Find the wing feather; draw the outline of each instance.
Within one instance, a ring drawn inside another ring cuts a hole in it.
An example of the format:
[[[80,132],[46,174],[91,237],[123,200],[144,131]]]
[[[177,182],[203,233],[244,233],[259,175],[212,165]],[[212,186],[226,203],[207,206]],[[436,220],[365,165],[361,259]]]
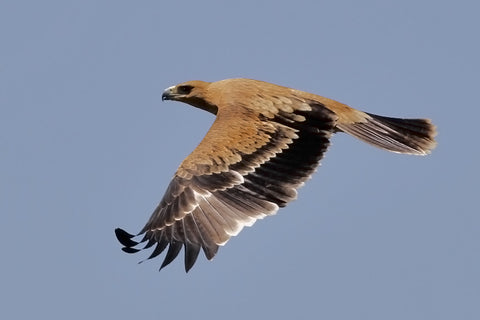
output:
[[[279,107],[274,117],[248,113],[249,118],[239,125],[236,115],[217,115],[217,120],[197,148],[182,164],[168,187],[165,195],[145,226],[139,234],[146,234],[140,242],[148,241],[145,248],[158,243],[148,259],[156,257],[169,247],[161,267],[165,267],[177,257],[183,245],[185,249],[185,268],[187,272],[193,266],[201,248],[209,260],[215,256],[219,246],[223,245],[233,236],[237,235],[244,227],[253,225],[255,221],[276,213],[277,210],[296,198],[298,189],[310,176],[314,172],[329,144],[329,139],[334,130],[337,116],[319,103],[278,99],[276,103],[287,103],[288,106]],[[118,228],[117,237],[127,252],[136,252],[137,241],[132,240],[133,236]],[[281,110],[294,110],[292,113]]]

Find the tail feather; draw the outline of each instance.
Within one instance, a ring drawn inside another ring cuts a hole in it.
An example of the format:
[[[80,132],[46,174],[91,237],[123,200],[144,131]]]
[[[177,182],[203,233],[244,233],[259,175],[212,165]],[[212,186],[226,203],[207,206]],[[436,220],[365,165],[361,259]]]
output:
[[[339,123],[337,126],[340,130],[368,143],[377,147],[398,153],[421,155],[429,154],[436,146],[436,142],[434,138],[436,134],[436,128],[429,119],[404,119],[387,117],[366,113],[365,121],[350,123]]]

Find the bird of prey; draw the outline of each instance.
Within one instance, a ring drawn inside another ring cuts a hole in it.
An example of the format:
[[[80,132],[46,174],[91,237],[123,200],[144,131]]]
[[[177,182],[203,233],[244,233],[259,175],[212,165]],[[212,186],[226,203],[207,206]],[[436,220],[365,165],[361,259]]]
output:
[[[314,173],[327,149],[331,135],[338,132],[343,132],[382,149],[402,154],[427,155],[435,146],[436,127],[427,119],[403,119],[380,116],[360,111],[339,102],[317,95],[265,82],[248,79],[228,79],[216,82],[190,81],[169,87],[163,92],[162,100],[180,101],[215,114],[216,119],[204,138],[192,153],[181,163],[159,204],[142,230],[134,236],[117,227],[115,233],[125,252],[132,253],[155,246],[148,259],[156,257],[168,247],[161,269],[173,261],[184,246],[185,256],[184,262],[186,273],[193,266],[201,249],[209,261],[215,256],[219,247],[224,245],[232,236],[236,236],[245,226],[252,226],[256,220],[272,215],[297,197],[297,190]],[[134,237],[142,235],[141,241],[135,241]],[[143,248],[136,247],[145,242]]]

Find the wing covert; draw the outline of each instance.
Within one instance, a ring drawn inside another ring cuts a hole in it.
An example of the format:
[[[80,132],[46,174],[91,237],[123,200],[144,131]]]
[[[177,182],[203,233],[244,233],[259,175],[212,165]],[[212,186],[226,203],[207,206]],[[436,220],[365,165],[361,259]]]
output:
[[[289,108],[293,108],[293,112],[284,111],[278,107],[272,117],[271,106],[268,115],[242,110],[224,114],[220,113],[208,133],[199,145],[184,161],[170,183],[164,196],[139,235],[145,234],[140,242],[132,240],[134,236],[120,229],[115,230],[117,237],[124,246],[123,250],[130,253],[154,246],[153,252],[147,259],[153,258],[168,249],[161,268],[167,265],[177,257],[183,245],[185,249],[185,266],[186,272],[193,266],[201,249],[209,261],[217,253],[219,246],[223,245],[233,236],[237,235],[244,227],[253,225],[255,221],[276,213],[279,207],[283,207],[297,196],[297,189],[308,179],[318,166],[329,144],[329,139],[334,130],[337,119],[336,115],[318,102],[290,100]],[[135,247],[146,242],[145,246],[140,250]],[[300,104],[302,108],[294,108],[296,103]]]

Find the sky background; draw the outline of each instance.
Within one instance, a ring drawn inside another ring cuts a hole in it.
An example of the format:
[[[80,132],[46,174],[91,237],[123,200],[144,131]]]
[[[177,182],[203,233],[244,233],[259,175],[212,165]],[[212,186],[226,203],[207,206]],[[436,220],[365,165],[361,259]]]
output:
[[[26,1],[0,0],[0,242],[2,246],[0,269],[0,319],[333,319],[480,319],[480,190],[479,105],[480,80],[479,1],[420,0],[390,1],[258,1],[97,1]],[[379,150],[345,135],[336,135],[319,171],[299,192],[299,199],[273,217],[258,222],[222,247],[213,261],[207,261],[202,253],[192,271],[185,275],[182,256],[158,273],[162,258],[137,265],[149,252],[129,256],[121,251],[113,232],[117,226],[134,233],[141,229],[158,202],[178,165],[197,145],[215,118],[209,114],[180,103],[160,101],[163,89],[180,82],[196,79],[214,81],[232,77],[254,78],[320,94],[373,113],[402,117],[430,117],[438,127],[438,148],[428,157],[398,155]]]

